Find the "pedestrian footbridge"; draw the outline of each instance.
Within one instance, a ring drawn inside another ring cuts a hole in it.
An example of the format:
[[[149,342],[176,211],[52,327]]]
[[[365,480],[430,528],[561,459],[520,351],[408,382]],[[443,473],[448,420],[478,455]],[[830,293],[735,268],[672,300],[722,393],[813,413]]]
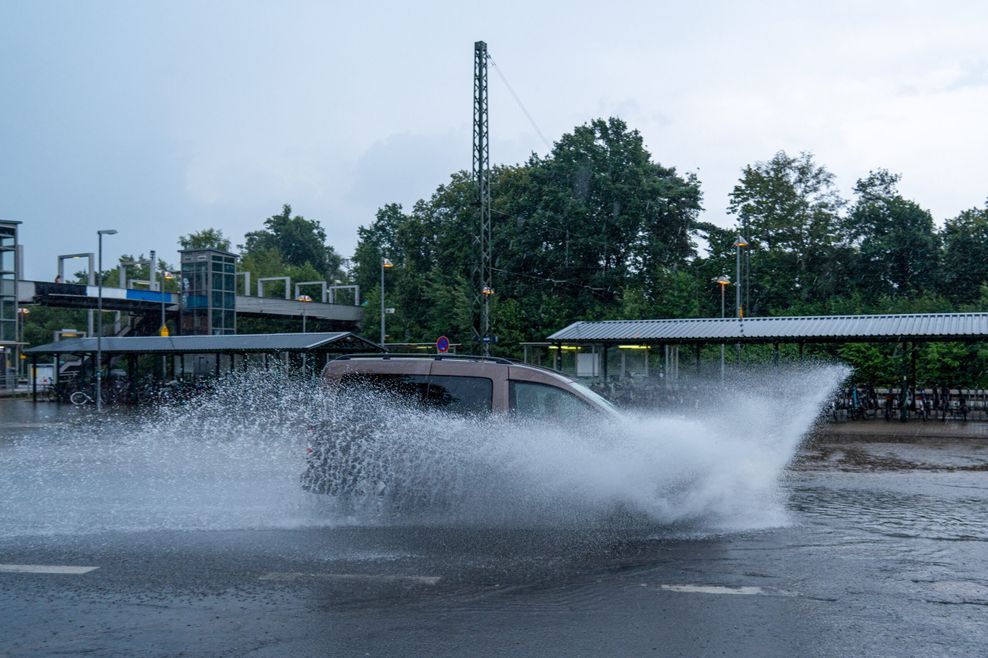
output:
[[[363,311],[362,307],[355,305],[241,295],[235,295],[235,310],[238,315],[254,317],[265,317],[278,316],[331,321],[343,328],[356,328],[362,319]],[[35,304],[67,308],[96,309],[99,303],[99,287],[91,285],[21,280],[17,284],[17,295],[19,304]],[[177,293],[131,288],[102,287],[102,306],[105,310],[126,312],[138,315],[163,311],[170,317],[176,316],[180,311],[181,296]]]

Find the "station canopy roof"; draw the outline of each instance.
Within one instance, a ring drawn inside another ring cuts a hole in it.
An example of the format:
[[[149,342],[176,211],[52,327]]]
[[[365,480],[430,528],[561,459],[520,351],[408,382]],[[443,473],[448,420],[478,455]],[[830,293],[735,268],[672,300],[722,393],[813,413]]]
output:
[[[101,341],[101,351],[108,353],[151,353],[174,354],[207,353],[239,353],[310,352],[314,351],[335,352],[380,352],[385,351],[377,344],[349,332],[322,332],[318,333],[295,333],[216,335],[187,335],[164,337],[157,336],[139,337],[104,337]],[[97,338],[72,338],[23,350],[25,354],[45,354],[88,353],[97,351]]]
[[[988,313],[945,313],[930,314],[761,317],[739,319],[735,318],[662,319],[654,320],[580,321],[550,335],[548,341],[578,344],[603,344],[634,343],[638,344],[796,342],[812,343],[835,342],[892,342],[901,340],[956,341],[988,340]]]

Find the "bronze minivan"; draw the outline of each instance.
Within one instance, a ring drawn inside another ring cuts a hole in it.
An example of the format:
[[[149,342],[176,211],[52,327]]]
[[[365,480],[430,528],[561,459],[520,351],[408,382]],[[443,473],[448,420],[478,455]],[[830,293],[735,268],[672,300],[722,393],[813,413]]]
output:
[[[330,361],[323,370],[322,379],[331,386],[360,382],[407,394],[417,402],[457,413],[489,413],[508,412],[531,416],[551,418],[589,411],[612,415],[616,413],[614,406],[604,398],[585,386],[551,370],[494,357],[452,356],[443,355],[425,356],[374,355],[370,356],[345,356]]]
[[[448,413],[464,415],[510,414],[529,419],[564,423],[592,416],[605,419],[617,419],[620,415],[611,403],[585,386],[551,370],[494,357],[437,355],[348,355],[331,360],[322,371],[323,382],[334,391],[368,397],[381,393],[417,408],[436,409]],[[367,484],[365,462],[354,447],[358,442],[351,438],[355,432],[366,431],[373,422],[372,413],[361,412],[350,420],[338,421],[315,428],[308,450],[307,468],[302,477],[303,487],[310,492],[336,495],[367,494],[366,488],[383,486],[379,482]]]

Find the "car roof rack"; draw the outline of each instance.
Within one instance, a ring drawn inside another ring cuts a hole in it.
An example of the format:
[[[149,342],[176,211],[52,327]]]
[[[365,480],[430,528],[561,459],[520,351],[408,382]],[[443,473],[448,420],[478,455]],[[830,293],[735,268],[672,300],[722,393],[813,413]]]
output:
[[[394,358],[411,358],[425,360],[427,359],[439,361],[449,360],[472,361],[481,361],[508,365],[515,364],[519,364],[519,362],[508,358],[478,355],[439,354],[403,353],[356,353],[336,356],[330,361],[343,360],[347,360],[357,358],[371,358],[383,360],[388,360]]]

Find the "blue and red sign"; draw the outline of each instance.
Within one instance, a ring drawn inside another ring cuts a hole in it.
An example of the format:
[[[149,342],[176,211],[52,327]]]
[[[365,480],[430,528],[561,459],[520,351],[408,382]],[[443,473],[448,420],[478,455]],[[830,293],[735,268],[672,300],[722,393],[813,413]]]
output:
[[[449,339],[445,336],[440,336],[436,341],[436,348],[439,353],[444,353],[448,352],[450,345]]]

